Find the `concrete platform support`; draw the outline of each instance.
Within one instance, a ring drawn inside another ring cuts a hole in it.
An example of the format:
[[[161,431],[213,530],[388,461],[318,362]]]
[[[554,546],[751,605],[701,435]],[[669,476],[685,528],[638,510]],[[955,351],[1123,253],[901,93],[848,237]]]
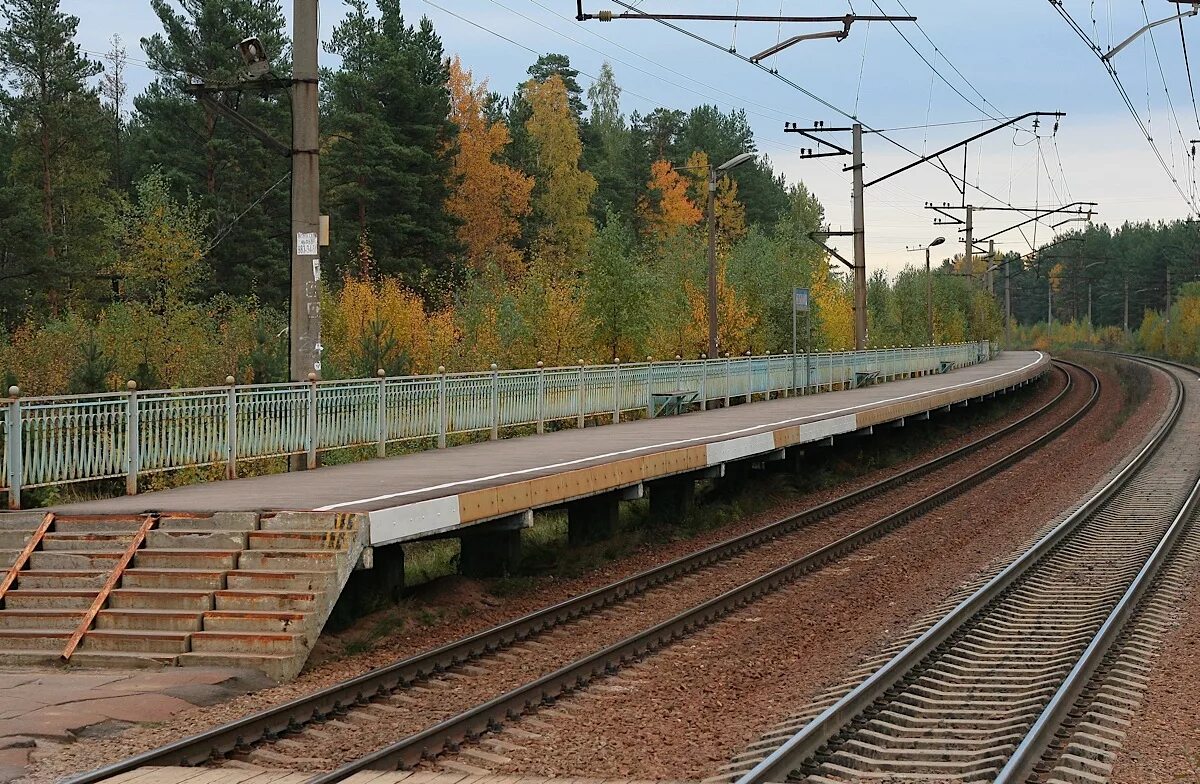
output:
[[[650,519],[656,524],[666,524],[678,522],[692,511],[695,505],[695,478],[689,474],[682,474],[647,483],[650,499]]]
[[[571,502],[567,505],[568,521],[568,545],[577,546],[604,540],[612,536],[618,524],[620,491],[596,495]]]
[[[405,582],[405,555],[401,543],[366,549],[360,561],[363,567],[352,572],[343,591],[337,600],[328,623],[334,629],[343,628],[351,624],[361,616],[397,602],[401,597]]]
[[[523,513],[469,527],[460,535],[460,571],[463,576],[478,578],[503,577],[513,572],[519,563],[521,552],[521,529],[532,527],[532,509]]]

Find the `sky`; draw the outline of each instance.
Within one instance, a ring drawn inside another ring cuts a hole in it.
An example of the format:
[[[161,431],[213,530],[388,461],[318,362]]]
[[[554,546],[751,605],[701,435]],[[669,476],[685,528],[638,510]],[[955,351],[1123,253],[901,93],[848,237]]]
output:
[[[585,90],[606,60],[615,70],[625,114],[706,104],[746,110],[759,149],[790,182],[803,182],[822,201],[832,231],[851,228],[850,174],[842,170],[849,158],[803,159],[798,149],[816,145],[783,130],[785,122],[842,127],[856,119],[870,129],[864,141],[865,178],[877,177],[1026,112],[1066,112],[1055,132],[1053,117],[1042,120],[1035,132],[1030,120],[988,136],[967,148],[967,203],[977,206],[1047,207],[1079,201],[1098,202],[1096,221],[1118,226],[1126,221],[1184,219],[1195,212],[1196,190],[1190,140],[1200,138],[1200,114],[1189,84],[1183,41],[1196,79],[1200,82],[1200,16],[1183,19],[1165,24],[1135,41],[1111,59],[1140,121],[1135,120],[1100,60],[1048,0],[804,0],[688,0],[628,0],[645,12],[841,16],[846,14],[916,16],[917,22],[856,22],[846,40],[807,40],[755,66],[729,52],[730,48],[747,57],[793,35],[836,29],[841,23],[808,24],[681,22],[682,33],[650,20],[575,21],[575,0],[407,0],[402,7],[411,22],[428,15],[447,50],[494,90],[511,93],[540,52],[567,53]],[[895,271],[922,258],[906,251],[944,235],[946,256],[962,238],[955,225],[936,225],[926,203],[960,205],[964,198],[945,171],[926,163],[867,190],[865,202],[868,268]],[[120,35],[130,54],[129,83],[134,94],[155,78],[142,59],[139,41],[161,29],[147,0],[61,0],[63,10],[79,17],[78,43],[94,58],[108,50],[112,35]],[[1165,0],[1064,0],[1063,7],[1101,51],[1106,52],[1143,26],[1188,8]],[[1053,238],[1053,220],[998,235],[996,249],[1025,252]],[[975,237],[987,236],[1026,218],[1023,213],[995,210],[976,213]],[[345,13],[341,0],[320,0],[322,40]],[[943,157],[947,168],[961,177],[965,156],[960,148]],[[612,0],[584,0],[584,11],[624,10]],[[849,256],[849,238],[833,243]],[[849,134],[832,136],[848,147]],[[1058,232],[1083,226],[1070,222]]]

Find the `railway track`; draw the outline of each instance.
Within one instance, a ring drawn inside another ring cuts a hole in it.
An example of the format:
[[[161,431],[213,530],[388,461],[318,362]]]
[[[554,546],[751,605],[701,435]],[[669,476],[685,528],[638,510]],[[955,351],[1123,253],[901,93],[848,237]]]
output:
[[[515,655],[507,649],[518,643],[537,645],[538,636],[552,636],[567,622],[574,637],[579,621],[624,612],[635,602],[654,604],[667,586],[685,579],[708,581],[709,570],[762,551],[762,544],[779,543],[812,523],[848,510],[859,510],[868,502],[956,464],[965,457],[1016,434],[1058,406],[1071,392],[1073,381],[1068,372],[1066,387],[1053,400],[1011,425],[956,450],[870,486],[688,556],[436,650],[366,674],[326,690],[74,778],[72,784],[88,784],[143,766],[176,764],[197,765],[231,756],[242,756],[272,742],[294,761],[303,754],[303,732],[314,726],[322,733],[340,728],[352,733],[361,724],[346,720],[351,714],[375,724],[403,718],[413,691],[453,688],[453,678],[468,679],[478,674],[481,660]],[[1074,371],[1093,385],[1085,403],[1054,427],[982,469],[943,485],[923,500],[897,509],[833,542],[764,571],[748,583],[739,578],[733,587],[703,602],[525,683],[520,687],[480,703],[314,779],[318,781],[339,781],[362,769],[413,765],[488,730],[505,719],[572,689],[722,617],[729,612],[823,564],[840,557],[961,493],[1052,440],[1086,413],[1099,396],[1099,380],[1089,372],[1077,367]]]
[[[1130,620],[1140,608],[1152,613],[1160,576],[1197,515],[1200,493],[1195,445],[1200,433],[1200,384],[1193,369],[1153,362],[1169,370],[1174,380],[1174,401],[1158,430],[1133,460],[1078,509],[992,579],[958,597],[952,607],[879,666],[870,667],[852,688],[826,697],[737,758],[718,780],[749,784],[792,781],[907,780],[989,781],[998,783],[1096,781],[1120,734],[1111,718],[1128,705],[1140,668],[1117,643],[1130,640]]]

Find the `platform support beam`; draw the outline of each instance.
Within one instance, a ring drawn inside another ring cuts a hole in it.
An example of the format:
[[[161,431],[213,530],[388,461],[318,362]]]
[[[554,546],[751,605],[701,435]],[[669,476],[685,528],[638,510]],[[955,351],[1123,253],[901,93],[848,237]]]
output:
[[[573,547],[593,543],[610,538],[615,532],[619,518],[620,501],[623,491],[614,491],[576,500],[567,504],[568,522],[568,545]]]
[[[532,527],[533,510],[523,512],[496,520],[470,526],[460,533],[460,571],[463,576],[477,578],[503,577],[515,571],[521,556],[521,529]]]
[[[647,483],[650,500],[650,518],[656,524],[676,523],[687,516],[695,507],[695,477],[690,474],[682,474]]]

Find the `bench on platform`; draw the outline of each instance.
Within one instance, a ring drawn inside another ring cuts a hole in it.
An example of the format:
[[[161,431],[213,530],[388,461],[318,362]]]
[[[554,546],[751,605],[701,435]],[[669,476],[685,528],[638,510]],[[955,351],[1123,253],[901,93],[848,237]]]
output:
[[[854,388],[859,388],[865,386],[869,386],[875,383],[880,378],[880,371],[877,370],[873,371],[856,371],[854,378]]]
[[[666,392],[658,392],[652,393],[652,415],[655,417],[680,414],[685,407],[698,401],[700,392],[693,390],[673,390]]]
[[[939,374],[944,374],[948,372],[954,368],[954,363],[950,361],[941,361],[939,365]]]

